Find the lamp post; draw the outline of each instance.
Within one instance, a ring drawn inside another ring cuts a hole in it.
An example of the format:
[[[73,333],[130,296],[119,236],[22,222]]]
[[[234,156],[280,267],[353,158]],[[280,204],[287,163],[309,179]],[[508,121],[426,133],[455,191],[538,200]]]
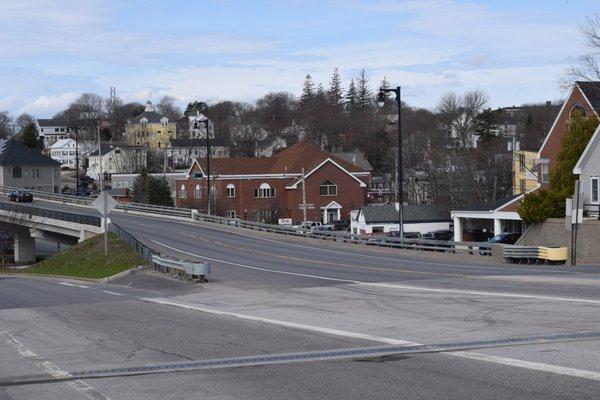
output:
[[[79,160],[78,141],[79,143],[78,127],[76,126],[72,128],[75,130],[75,140],[76,144],[75,148],[76,166],[76,195],[79,195],[80,188],[79,167]]]
[[[396,188],[397,200],[399,204],[398,213],[398,218],[400,237],[402,239],[404,238],[403,225],[403,178],[402,155],[402,142],[401,119],[401,87],[397,86],[395,89],[391,88],[380,88],[377,100],[379,106],[384,106],[386,99],[386,93],[393,92],[395,95],[395,99],[397,103],[398,125],[398,150],[396,163],[397,167],[396,182],[397,180]]]
[[[207,169],[206,173],[207,179],[207,214],[210,215],[211,213],[211,194],[210,171],[210,162],[211,150],[210,143],[209,126],[209,122],[208,117],[200,120],[196,120],[194,123],[194,128],[198,128],[198,122],[204,123],[206,128],[206,165]]]

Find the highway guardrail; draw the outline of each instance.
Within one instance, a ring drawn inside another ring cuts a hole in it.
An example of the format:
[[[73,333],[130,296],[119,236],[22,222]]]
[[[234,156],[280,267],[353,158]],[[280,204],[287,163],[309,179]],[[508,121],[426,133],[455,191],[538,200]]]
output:
[[[75,223],[100,227],[101,225],[101,217],[55,210],[51,210],[32,206],[27,206],[20,204],[16,204],[0,202],[0,210],[11,212],[16,214],[20,214],[58,220]]]
[[[146,260],[157,270],[165,273],[176,274],[193,280],[197,280],[201,282],[206,282],[206,277],[211,273],[211,267],[209,263],[205,262],[192,261],[174,258],[162,254],[141,242],[137,238],[115,223],[109,224],[109,231],[113,233],[123,240],[130,244],[141,257]]]
[[[562,264],[566,263],[568,254],[566,247],[553,247],[531,246],[507,245],[503,247],[503,257],[511,262],[532,263],[558,263]]]

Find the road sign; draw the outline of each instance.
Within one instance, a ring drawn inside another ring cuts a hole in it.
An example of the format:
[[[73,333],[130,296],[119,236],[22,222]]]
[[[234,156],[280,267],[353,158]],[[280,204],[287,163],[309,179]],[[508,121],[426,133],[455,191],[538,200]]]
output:
[[[305,204],[307,210],[308,209],[314,209],[314,204],[312,203],[307,203],[309,204]],[[299,209],[303,209],[304,208],[304,204],[299,204]]]
[[[106,216],[115,208],[119,201],[116,200],[105,191],[102,191],[100,195],[93,201],[91,205],[99,211],[101,215]]]

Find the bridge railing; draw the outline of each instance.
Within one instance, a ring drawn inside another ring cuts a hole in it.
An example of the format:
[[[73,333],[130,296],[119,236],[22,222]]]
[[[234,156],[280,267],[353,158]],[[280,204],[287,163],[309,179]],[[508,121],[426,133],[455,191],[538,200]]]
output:
[[[278,225],[266,224],[232,218],[221,217],[213,215],[203,214],[191,209],[171,207],[134,203],[120,203],[117,207],[125,212],[129,211],[167,216],[173,216],[187,218],[194,220],[220,224],[267,232],[296,236],[300,236],[326,240],[375,246],[417,250],[451,252],[460,252],[470,254],[491,255],[491,247],[489,243],[483,242],[460,242],[423,239],[405,239],[383,236],[373,236],[353,234],[347,232],[310,230]],[[39,198],[69,203],[90,205],[94,198],[89,198],[36,191],[31,191],[34,196]],[[6,192],[16,189],[14,187],[4,186],[0,188]]]
[[[447,241],[424,239],[403,239],[385,236],[374,236],[354,234],[348,232],[317,230],[313,230],[268,224],[264,224],[255,222],[203,214],[194,211],[193,219],[197,221],[215,223],[260,231],[296,236],[308,237],[316,239],[328,240],[337,242],[352,243],[373,246],[397,248],[416,250],[476,254],[491,256],[491,247],[489,243],[485,242],[463,242]]]
[[[189,279],[196,279],[202,282],[206,282],[206,276],[210,274],[211,270],[210,264],[206,262],[190,261],[171,257],[164,255],[141,242],[137,238],[115,223],[109,224],[109,231],[113,233],[121,239],[127,242],[141,257],[147,261],[157,270],[166,273],[175,273],[180,276],[184,276]]]
[[[36,207],[17,204],[6,203],[0,202],[0,210],[6,211],[17,214],[29,216],[35,216],[52,219],[99,227],[101,227],[101,217],[82,214],[67,212],[56,210],[52,210]]]

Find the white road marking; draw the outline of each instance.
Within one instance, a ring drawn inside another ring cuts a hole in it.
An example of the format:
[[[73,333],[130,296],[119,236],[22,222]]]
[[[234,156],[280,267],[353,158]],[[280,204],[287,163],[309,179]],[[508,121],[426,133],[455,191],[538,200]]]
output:
[[[124,294],[111,291],[107,290],[100,290],[104,293],[113,295],[118,296],[123,296]]]
[[[76,284],[65,282],[59,282],[59,284],[67,286],[83,288],[89,288],[88,286]]]
[[[594,371],[584,370],[548,364],[515,359],[478,353],[464,352],[452,352],[447,354],[465,358],[510,366],[527,369],[552,373],[569,376],[594,380],[600,380],[600,373]]]
[[[7,339],[7,343],[11,344],[21,356],[29,359],[33,362],[40,368],[50,375],[56,378],[66,378],[71,377],[71,374],[50,361],[42,359],[41,357],[21,343],[11,334],[4,330],[0,330],[0,334],[4,335]],[[82,380],[77,379],[72,381],[67,381],[64,383],[82,395],[92,400],[111,400],[108,396],[102,393]]]
[[[141,298],[143,301],[182,308],[216,315],[227,316],[245,320],[264,323],[273,325],[350,338],[368,340],[386,344],[412,346],[421,346],[422,344],[414,342],[335,329],[291,322],[272,319],[202,307],[159,298]],[[468,359],[521,368],[550,373],[574,377],[595,380],[600,380],[600,372],[565,367],[549,364],[534,362],[484,354],[472,352],[458,351],[453,352],[440,352],[443,354]]]
[[[447,294],[457,294],[473,296],[480,296],[501,297],[527,299],[572,302],[591,304],[600,304],[600,300],[587,299],[583,298],[561,297],[530,294],[525,294],[501,292],[494,292],[471,290],[436,288],[404,285],[389,283],[369,282],[354,280],[328,277],[317,275],[290,272],[258,267],[208,257],[178,249],[154,240],[150,239],[153,242],[159,245],[181,253],[207,260],[235,266],[237,267],[279,274],[296,276],[354,284],[376,287],[426,292],[431,292]]]

